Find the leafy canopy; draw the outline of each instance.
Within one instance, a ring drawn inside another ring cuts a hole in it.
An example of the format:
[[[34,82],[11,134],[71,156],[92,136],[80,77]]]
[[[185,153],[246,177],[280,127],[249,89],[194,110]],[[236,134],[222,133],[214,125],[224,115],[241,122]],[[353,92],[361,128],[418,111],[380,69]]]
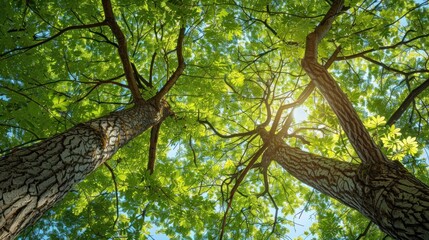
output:
[[[141,76],[153,83],[154,88],[140,91],[146,100],[160,89],[177,66],[175,48],[180,26],[187,27],[183,51],[187,69],[166,98],[176,115],[162,124],[158,144],[155,172],[150,175],[146,169],[150,134],[146,133],[136,138],[67,195],[61,203],[49,212],[32,228],[22,234],[22,238],[46,237],[55,239],[67,235],[70,239],[109,238],[150,238],[153,228],[173,239],[209,239],[218,236],[229,194],[239,174],[263,143],[258,135],[245,134],[267,121],[266,130],[270,129],[279,106],[296,101],[310,81],[301,68],[300,61],[304,54],[305,38],[321,20],[329,7],[329,1],[255,1],[202,1],[180,0],[143,1],[126,0],[113,2],[114,13],[128,43],[128,55]],[[92,0],[72,1],[30,1],[3,1],[0,28],[0,147],[5,153],[14,147],[38,141],[63,131],[78,123],[130,106],[131,98],[118,53],[116,40],[107,26],[86,27],[104,20],[101,2]],[[429,182],[425,150],[428,142],[428,93],[424,91],[414,98],[394,125],[385,123],[411,92],[428,80],[429,11],[427,1],[362,1],[348,0],[345,5],[351,7],[339,16],[319,50],[319,59],[325,64],[336,49],[341,48],[329,70],[349,97],[376,141],[392,160],[400,160],[423,181]],[[295,220],[300,221],[301,212],[307,212],[313,219],[300,238],[310,236],[323,239],[356,238],[365,231],[369,222],[358,213],[302,184],[273,162],[267,170],[269,189],[265,189],[263,172],[258,168],[252,169],[239,187],[227,219],[225,238],[283,239],[294,235]],[[335,116],[316,89],[300,107],[308,114],[303,121],[293,120],[286,135],[288,143],[317,154],[347,161],[359,161],[338,123]],[[366,235],[371,240],[385,236],[371,225]],[[285,125],[293,110],[288,109],[281,116],[279,126]],[[233,138],[224,138],[219,135],[238,134]]]

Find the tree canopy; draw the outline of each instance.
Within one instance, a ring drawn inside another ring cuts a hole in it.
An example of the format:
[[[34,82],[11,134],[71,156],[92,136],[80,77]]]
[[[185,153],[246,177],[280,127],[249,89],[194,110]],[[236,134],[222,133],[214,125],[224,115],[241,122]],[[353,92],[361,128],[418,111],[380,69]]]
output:
[[[207,239],[223,237],[227,239],[289,239],[302,215],[310,216],[313,220],[299,238],[342,239],[380,239],[387,235],[359,212],[305,184],[264,153],[269,138],[275,135],[290,146],[318,156],[355,164],[363,163],[362,155],[354,144],[362,135],[351,136],[342,123],[348,120],[334,109],[323,91],[312,79],[302,59],[309,54],[309,34],[329,21],[332,26],[320,37],[315,56],[343,91],[367,129],[375,144],[390,161],[399,161],[420,181],[429,184],[427,147],[429,143],[429,39],[429,1],[383,1],[349,0],[331,17],[329,12],[338,1],[199,0],[119,1],[48,1],[28,0],[24,1],[3,1],[0,29],[0,151],[6,155],[59,134],[74,126],[152,99],[166,101],[174,114],[133,139],[84,180],[78,184],[53,208],[46,212],[40,220],[20,234],[21,238],[59,238],[66,235],[71,239],[151,238],[154,229],[174,239]],[[342,100],[332,97],[342,107]]]

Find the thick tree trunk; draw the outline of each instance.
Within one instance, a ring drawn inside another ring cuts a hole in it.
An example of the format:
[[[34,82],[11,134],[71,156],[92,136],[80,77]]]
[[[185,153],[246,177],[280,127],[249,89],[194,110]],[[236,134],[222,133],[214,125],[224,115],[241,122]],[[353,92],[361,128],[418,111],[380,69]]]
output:
[[[112,156],[116,151],[132,139],[147,129],[158,123],[171,114],[166,103],[156,105],[149,103],[144,103],[129,109],[113,113],[95,120],[80,124],[61,134],[29,147],[13,151],[0,160],[0,239],[10,239],[14,237],[29,224],[33,223],[46,211],[62,198],[71,188],[75,184],[81,181],[90,173]]]
[[[327,101],[336,115],[341,125],[361,160],[366,164],[369,164],[389,161],[377,146],[364,126],[348,98],[339,86],[335,80],[329,73],[326,68],[317,62],[318,49],[318,45],[323,38],[328,32],[335,18],[342,11],[344,2],[343,0],[337,0],[332,3],[331,7],[322,20],[312,33],[308,34],[306,41],[305,57],[302,61],[302,66],[313,82]]]
[[[307,36],[305,57],[302,61],[302,66],[327,101],[338,118],[341,125],[362,162],[359,166],[313,155],[281,144],[275,152],[273,159],[280,163],[287,171],[305,183],[357,210],[377,224],[381,230],[398,239],[429,239],[429,187],[410,174],[399,162],[389,160],[376,145],[362,123],[352,105],[335,80],[323,66],[317,62],[318,44],[328,32],[335,18],[343,9],[344,0],[332,1],[331,8],[314,31]]]
[[[383,231],[397,239],[429,239],[429,188],[411,174],[398,162],[391,162],[391,164],[381,164],[367,169],[363,164],[359,165],[333,159],[326,158],[302,151],[299,149],[283,145],[272,151],[271,158],[277,162],[292,175],[301,181],[325,194],[338,200],[348,206],[357,210],[374,222]]]

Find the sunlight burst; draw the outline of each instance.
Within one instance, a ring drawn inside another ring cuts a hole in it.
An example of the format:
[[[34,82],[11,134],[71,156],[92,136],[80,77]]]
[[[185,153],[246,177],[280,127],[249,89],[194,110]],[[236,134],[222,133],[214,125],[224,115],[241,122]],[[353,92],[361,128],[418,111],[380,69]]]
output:
[[[300,123],[306,120],[308,116],[308,114],[305,107],[297,107],[294,111],[294,118],[296,123]]]

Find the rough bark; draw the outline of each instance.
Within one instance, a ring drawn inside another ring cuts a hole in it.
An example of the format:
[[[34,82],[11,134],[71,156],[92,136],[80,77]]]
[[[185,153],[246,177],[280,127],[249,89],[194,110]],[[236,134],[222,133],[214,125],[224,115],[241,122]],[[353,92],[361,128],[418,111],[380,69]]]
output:
[[[311,79],[327,101],[338,118],[340,124],[349,138],[351,143],[364,164],[369,164],[388,161],[384,155],[376,145],[367,131],[349,100],[337,83],[325,68],[317,62],[318,49],[318,45],[323,38],[329,31],[336,16],[342,11],[344,2],[342,0],[334,1],[330,9],[326,14],[324,18],[311,34],[307,35],[305,55],[302,61],[302,66]]]
[[[158,123],[171,114],[166,103],[154,104],[148,102],[123,111],[115,112],[108,115],[76,126],[61,134],[29,147],[13,151],[0,160],[0,239],[11,239],[27,226],[33,223],[46,211],[62,198],[71,188],[75,184],[79,182],[107,160],[120,148],[139,134]]]
[[[429,188],[407,171],[403,167],[399,162],[390,162],[393,164],[380,164],[369,169],[363,164],[355,164],[319,156],[282,144],[274,149],[270,157],[277,162],[292,175],[304,183],[337,200],[350,207],[354,208],[377,224],[382,231],[397,239],[429,239]]]
[[[377,224],[381,230],[397,239],[429,239],[429,187],[420,181],[407,171],[402,164],[396,161],[390,161],[375,144],[346,95],[341,89],[335,80],[323,66],[317,62],[318,45],[329,30],[335,18],[344,9],[343,0],[333,1],[330,9],[315,30],[307,36],[306,49],[302,65],[304,69],[331,107],[338,118],[339,122],[361,160],[361,165],[355,165],[317,156],[283,145],[277,148],[274,159],[278,162],[289,172],[297,178],[307,184],[357,210]]]

